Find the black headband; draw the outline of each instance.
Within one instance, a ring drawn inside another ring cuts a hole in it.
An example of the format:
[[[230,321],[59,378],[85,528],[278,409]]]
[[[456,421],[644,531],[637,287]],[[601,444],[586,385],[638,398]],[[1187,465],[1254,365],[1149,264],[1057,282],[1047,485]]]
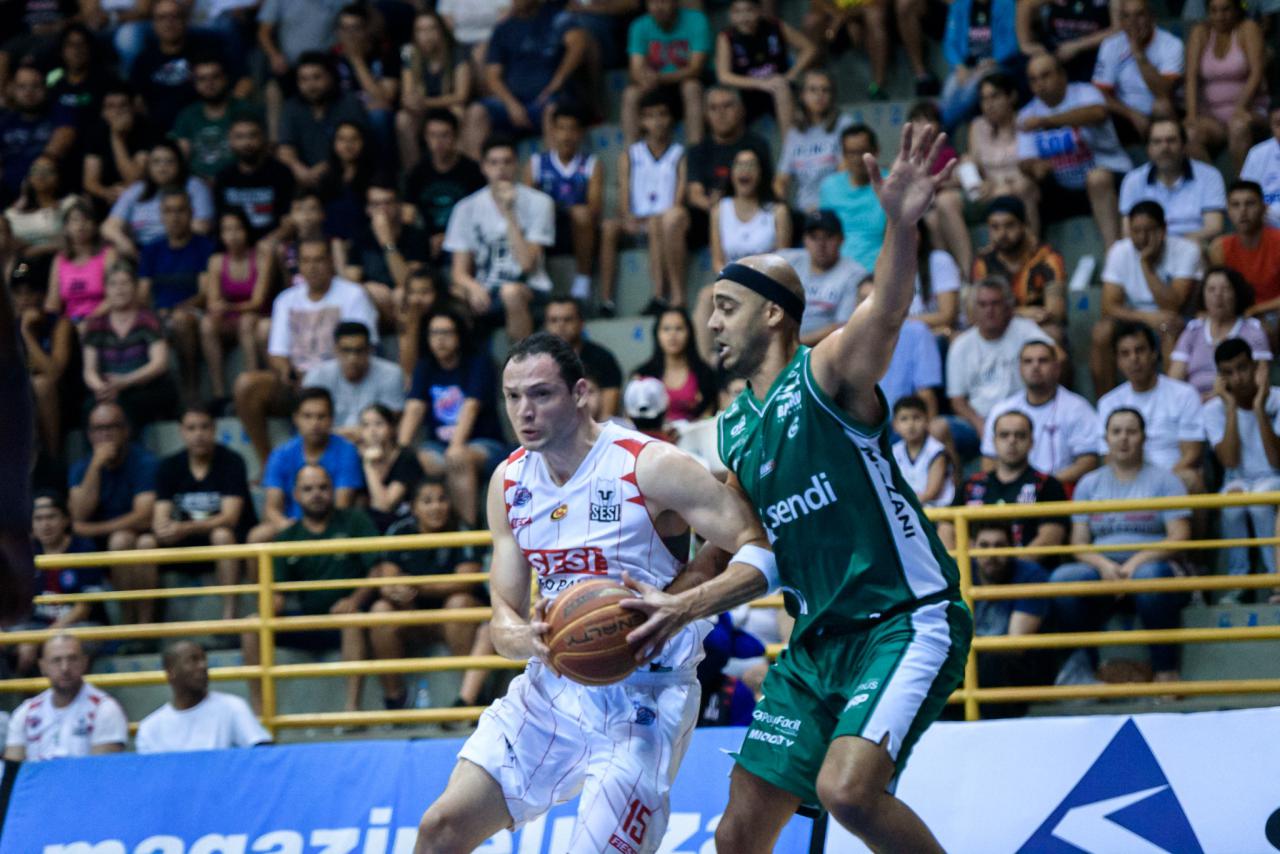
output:
[[[804,312],[804,299],[786,288],[770,276],[740,263],[730,263],[719,273],[718,278],[732,281],[779,305],[789,317],[800,323]]]

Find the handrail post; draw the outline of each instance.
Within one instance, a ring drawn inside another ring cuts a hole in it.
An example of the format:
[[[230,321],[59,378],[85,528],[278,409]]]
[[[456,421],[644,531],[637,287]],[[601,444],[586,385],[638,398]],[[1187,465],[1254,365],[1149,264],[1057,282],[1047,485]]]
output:
[[[956,560],[959,572],[961,594],[971,611],[976,615],[975,604],[972,594],[972,564],[970,553],[969,519],[962,511],[954,520],[956,543]],[[964,705],[966,722],[979,720],[979,707],[975,692],[978,687],[977,653],[971,645],[966,662],[963,685],[965,693]]]
[[[259,665],[261,669],[259,678],[260,682],[263,724],[274,738],[276,734],[275,720],[277,709],[274,679],[273,673],[275,645],[274,629],[270,622],[275,617],[273,584],[274,580],[272,556],[264,549],[256,555],[258,580],[259,642],[260,652]]]

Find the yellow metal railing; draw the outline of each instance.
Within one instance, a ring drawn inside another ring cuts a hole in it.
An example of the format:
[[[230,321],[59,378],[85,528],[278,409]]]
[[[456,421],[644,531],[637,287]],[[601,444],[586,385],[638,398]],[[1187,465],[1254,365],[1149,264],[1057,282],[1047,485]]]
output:
[[[350,662],[275,664],[275,634],[283,631],[487,621],[492,609],[481,608],[281,617],[272,616],[275,595],[289,592],[364,588],[398,584],[426,587],[487,580],[487,573],[276,583],[272,569],[273,557],[392,551],[489,545],[487,532],[461,533],[47,556],[36,559],[39,569],[98,568],[102,566],[204,562],[230,558],[256,561],[257,583],[192,588],[61,594],[37,597],[37,603],[61,604],[255,593],[258,615],[246,618],[70,629],[66,632],[88,640],[160,638],[257,632],[261,651],[259,665],[211,668],[211,680],[259,680],[263,722],[269,728],[398,723],[438,723],[476,719],[480,708],[446,708],[385,711],[278,714],[276,684],[279,679],[434,672],[469,669],[520,669],[524,663],[495,656],[453,656]],[[972,608],[976,601],[1202,590],[1280,588],[1280,575],[1219,576],[987,586],[973,584],[973,558],[987,556],[1035,556],[1159,549],[1184,551],[1255,545],[1269,547],[1280,544],[1280,536],[1122,545],[981,549],[971,547],[973,522],[1066,516],[1091,513],[1280,504],[1280,493],[1238,493],[1138,500],[989,505],[928,509],[929,517],[954,524],[955,556],[960,572],[961,593]],[[1280,693],[1280,679],[1247,679],[1118,684],[983,688],[978,685],[978,653],[1107,645],[1280,640],[1280,625],[1243,627],[1060,633],[975,638],[961,687],[950,700],[964,703],[966,720],[977,719],[979,703],[1046,701],[1083,698]],[[90,680],[102,687],[161,684],[166,680],[162,671],[90,675]],[[0,646],[43,641],[56,633],[47,630],[0,633]],[[43,678],[0,680],[0,692],[33,692],[48,685]],[[753,602],[756,607],[782,607],[780,595]],[[782,647],[774,644],[768,651],[774,656]]]

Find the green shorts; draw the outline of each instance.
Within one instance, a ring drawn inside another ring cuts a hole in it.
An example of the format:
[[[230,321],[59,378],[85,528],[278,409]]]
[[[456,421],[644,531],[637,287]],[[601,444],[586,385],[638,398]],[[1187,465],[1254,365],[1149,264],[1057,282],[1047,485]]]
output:
[[[815,634],[785,649],[763,682],[763,694],[736,760],[747,771],[801,798],[805,804],[818,805],[815,783],[831,742],[841,736],[860,736],[878,744],[884,742],[895,763],[895,784],[917,739],[939,715],[952,691],[962,682],[973,629],[972,615],[962,601],[941,601],[890,617],[856,633],[831,635]]]

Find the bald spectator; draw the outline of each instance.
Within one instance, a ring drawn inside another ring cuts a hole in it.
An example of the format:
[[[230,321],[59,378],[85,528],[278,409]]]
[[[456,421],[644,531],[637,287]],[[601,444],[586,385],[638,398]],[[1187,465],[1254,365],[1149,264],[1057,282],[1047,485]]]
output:
[[[1153,119],[1177,117],[1173,97],[1181,82],[1185,67],[1185,54],[1182,40],[1157,26],[1148,0],[1120,0],[1119,31],[1108,36],[1099,47],[1092,83],[1105,94],[1108,111],[1118,120],[1127,138],[1137,140],[1145,137]]]
[[[1227,202],[1222,174],[1210,164],[1190,158],[1186,152],[1187,137],[1183,125],[1174,118],[1153,121],[1148,132],[1146,148],[1149,162],[1130,171],[1122,181],[1119,200],[1121,213],[1128,219],[1136,204],[1142,201],[1156,201],[1165,212],[1169,233],[1205,246],[1223,232]]]
[[[1255,302],[1245,313],[1250,317],[1265,316],[1280,310],[1280,228],[1267,224],[1265,199],[1262,187],[1257,182],[1241,179],[1232,184],[1227,195],[1227,215],[1234,233],[1217,237],[1210,245],[1207,253],[1211,265],[1228,267],[1240,274],[1253,290]]]
[[[34,761],[122,752],[128,739],[127,718],[117,701],[106,693],[84,681],[89,662],[79,640],[69,635],[58,635],[45,642],[39,660],[40,672],[51,682],[49,688],[21,704],[11,717],[3,759],[11,761]]]
[[[246,701],[234,695],[210,691],[207,657],[204,648],[190,640],[178,640],[164,650],[163,666],[173,699],[141,720],[136,738],[136,751],[141,754],[207,750],[253,746],[270,743],[272,738],[253,714]]]
[[[581,303],[572,297],[553,297],[548,303],[545,314],[544,329],[569,343],[582,361],[586,376],[594,382],[599,392],[599,402],[602,419],[618,414],[621,396],[622,371],[616,357],[605,347],[584,337],[584,321]]]

